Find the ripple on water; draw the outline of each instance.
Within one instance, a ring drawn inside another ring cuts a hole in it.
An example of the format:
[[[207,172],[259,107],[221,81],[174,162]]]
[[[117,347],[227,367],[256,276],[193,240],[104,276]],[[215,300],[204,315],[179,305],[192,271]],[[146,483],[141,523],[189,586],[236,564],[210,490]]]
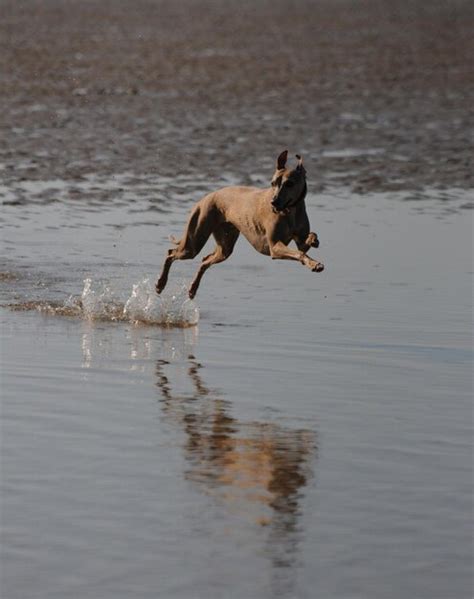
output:
[[[127,322],[168,327],[187,327],[196,325],[199,320],[199,309],[196,303],[188,298],[186,286],[181,284],[162,296],[158,296],[150,280],[146,278],[133,285],[131,294],[125,302],[121,301],[107,284],[99,282],[94,283],[92,279],[88,278],[84,282],[84,286],[81,296],[71,296],[64,302],[41,300],[25,301],[8,305],[10,309],[21,311],[35,310],[47,315],[73,317],[94,321]]]

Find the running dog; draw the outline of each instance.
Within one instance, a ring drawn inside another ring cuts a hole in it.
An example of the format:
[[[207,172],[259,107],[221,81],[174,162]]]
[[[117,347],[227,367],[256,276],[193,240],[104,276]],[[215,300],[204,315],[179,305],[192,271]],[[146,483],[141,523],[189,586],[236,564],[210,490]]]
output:
[[[304,200],[307,192],[306,173],[301,156],[297,155],[297,164],[294,170],[286,167],[289,151],[285,150],[278,157],[275,171],[271,183],[271,188],[264,189],[242,186],[225,187],[209,194],[195,204],[191,212],[184,235],[180,240],[171,239],[176,246],[169,250],[160,276],[156,284],[156,290],[159,295],[166,286],[171,265],[176,260],[192,259],[198,255],[212,233],[216,242],[216,249],[203,259],[189,289],[189,297],[194,299],[203,275],[210,266],[226,260],[231,254],[241,232],[257,251],[274,259],[296,260],[314,272],[321,272],[324,268],[323,264],[309,257],[306,253],[311,247],[317,248],[320,244],[317,235],[311,231]],[[287,246],[291,241],[295,241],[298,250]]]

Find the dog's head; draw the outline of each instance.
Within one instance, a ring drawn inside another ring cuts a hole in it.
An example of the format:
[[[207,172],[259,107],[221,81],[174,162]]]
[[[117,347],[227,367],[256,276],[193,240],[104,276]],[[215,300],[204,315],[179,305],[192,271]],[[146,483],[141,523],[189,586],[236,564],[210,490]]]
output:
[[[295,155],[298,161],[295,168],[286,168],[286,164],[288,156],[288,150],[285,150],[278,156],[276,168],[271,184],[273,189],[272,208],[275,213],[282,213],[287,214],[293,206],[295,206],[306,196],[306,173],[301,156]]]

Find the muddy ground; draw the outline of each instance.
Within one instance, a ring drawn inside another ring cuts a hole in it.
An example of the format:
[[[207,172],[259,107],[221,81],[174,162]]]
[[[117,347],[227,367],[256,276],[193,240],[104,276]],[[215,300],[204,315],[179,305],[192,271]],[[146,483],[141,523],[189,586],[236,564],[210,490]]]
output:
[[[272,169],[275,154],[286,147],[304,154],[313,190],[337,183],[350,186],[354,191],[473,187],[472,150],[474,115],[474,4],[469,0],[440,1],[334,0],[245,0],[225,2],[206,0],[146,0],[30,1],[4,0],[0,22],[1,99],[0,174],[11,190],[20,180],[78,180],[87,173],[192,174],[202,170],[210,178],[231,172],[245,183],[262,182]],[[97,191],[105,200],[108,193]]]

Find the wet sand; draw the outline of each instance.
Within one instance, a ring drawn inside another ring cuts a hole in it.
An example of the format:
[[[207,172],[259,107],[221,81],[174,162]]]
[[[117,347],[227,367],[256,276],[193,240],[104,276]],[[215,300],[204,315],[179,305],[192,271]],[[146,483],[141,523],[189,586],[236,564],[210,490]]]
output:
[[[2,598],[257,598],[466,599],[472,590],[472,542],[469,524],[472,512],[472,181],[470,137],[472,129],[471,5],[466,2],[434,3],[337,2],[210,3],[198,2],[50,2],[25,5],[7,2],[0,26],[2,73],[0,322],[2,415],[1,442]],[[183,292],[199,261],[175,263],[165,304],[149,294],[169,245],[168,234],[180,235],[191,203],[215,187],[238,183],[266,186],[276,153],[287,146],[304,154],[308,175],[308,213],[322,245],[314,254],[327,265],[323,274],[312,273],[296,264],[268,260],[240,239],[230,260],[206,272],[195,302],[186,306]]]
[[[209,0],[68,2],[61,0],[23,4],[5,0],[0,25],[0,63],[2,73],[0,159],[4,167],[3,175],[10,184],[26,179],[76,179],[91,172],[113,174],[125,171],[166,174],[203,172],[215,178],[230,171],[245,181],[266,172],[276,151],[286,147],[302,153],[311,166],[313,185],[333,184],[334,178],[358,191],[408,189],[426,186],[473,188],[472,150],[474,75],[472,64],[474,9],[469,0],[395,3],[386,0],[340,1],[241,1],[221,2]]]

